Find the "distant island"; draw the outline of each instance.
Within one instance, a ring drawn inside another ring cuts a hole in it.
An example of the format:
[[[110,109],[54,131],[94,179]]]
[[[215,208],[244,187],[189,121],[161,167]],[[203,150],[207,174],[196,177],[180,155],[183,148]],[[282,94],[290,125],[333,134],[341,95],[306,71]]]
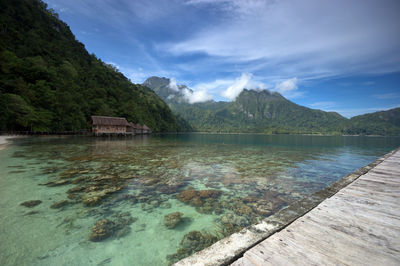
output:
[[[141,85],[132,83],[113,66],[105,63],[93,54],[89,54],[82,43],[78,42],[67,24],[61,21],[56,13],[40,0],[15,0],[2,2],[0,6],[1,24],[8,25],[0,30],[0,131],[6,132],[15,131],[43,132],[76,131],[90,129],[90,117],[94,115],[124,117],[134,123],[146,124],[155,132],[232,132],[278,134],[324,134],[347,135],[400,135],[400,108],[358,116],[348,119],[337,113],[311,109],[291,102],[278,93],[265,90],[245,90],[232,102],[219,102],[211,101],[190,104],[183,96],[183,90],[191,90],[183,85],[178,86],[178,90],[172,90],[169,86],[170,80],[166,78],[152,77],[148,79]]]

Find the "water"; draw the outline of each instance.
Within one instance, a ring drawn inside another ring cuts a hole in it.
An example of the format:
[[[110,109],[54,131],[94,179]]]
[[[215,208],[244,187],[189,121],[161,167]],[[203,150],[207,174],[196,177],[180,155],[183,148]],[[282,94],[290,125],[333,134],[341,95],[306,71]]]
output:
[[[101,139],[85,137],[34,137],[19,139],[0,151],[0,265],[167,265],[196,251],[244,227],[261,220],[287,205],[327,186],[338,179],[371,162],[400,145],[400,138],[362,137],[283,136],[188,134],[182,135],[139,136],[132,139]],[[40,200],[41,204],[31,207],[19,205],[29,200]]]

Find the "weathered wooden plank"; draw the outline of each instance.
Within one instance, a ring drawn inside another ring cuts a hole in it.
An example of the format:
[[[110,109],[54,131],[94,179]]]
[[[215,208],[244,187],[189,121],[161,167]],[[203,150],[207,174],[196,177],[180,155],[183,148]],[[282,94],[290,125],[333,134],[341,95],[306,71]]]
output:
[[[368,176],[365,177],[366,180],[379,181],[392,182],[390,183],[396,184],[400,184],[400,176],[398,177],[392,176],[386,175],[388,176],[383,175],[379,175],[371,173],[368,173]]]
[[[385,221],[380,218],[383,216],[387,217],[389,221],[392,219],[396,222],[400,223],[398,216],[399,211],[398,209],[398,205],[394,204],[388,203],[383,204],[382,202],[377,203],[369,198],[357,197],[352,195],[344,194],[338,194],[341,196],[340,200],[338,204],[348,205],[349,209],[343,210],[348,212],[353,215],[356,213],[361,217],[368,216],[372,215],[383,222]]]
[[[347,194],[359,197],[369,198],[372,200],[378,200],[384,203],[398,204],[398,198],[395,196],[389,193],[374,191],[370,191],[362,188],[356,187],[352,187],[347,190],[346,193]]]
[[[294,240],[282,235],[278,236],[274,235],[269,238],[269,241],[265,240],[252,249],[245,253],[244,258],[256,265],[330,265],[334,265],[338,264],[336,261],[322,253],[314,252],[310,252],[310,250],[305,250],[302,245],[298,245]]]

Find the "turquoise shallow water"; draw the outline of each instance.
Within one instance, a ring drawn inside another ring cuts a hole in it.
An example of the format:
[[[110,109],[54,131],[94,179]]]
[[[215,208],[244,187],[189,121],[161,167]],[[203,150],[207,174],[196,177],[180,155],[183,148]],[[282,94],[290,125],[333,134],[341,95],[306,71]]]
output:
[[[367,164],[400,145],[400,138],[368,137],[346,137],[238,135],[188,134],[184,135],[167,135],[143,136],[127,139],[100,139],[85,137],[34,137],[18,139],[0,151],[0,265],[167,265],[200,249],[235,231],[256,222],[289,204],[327,186],[338,179]],[[39,205],[28,207],[19,204],[33,200],[41,200]]]

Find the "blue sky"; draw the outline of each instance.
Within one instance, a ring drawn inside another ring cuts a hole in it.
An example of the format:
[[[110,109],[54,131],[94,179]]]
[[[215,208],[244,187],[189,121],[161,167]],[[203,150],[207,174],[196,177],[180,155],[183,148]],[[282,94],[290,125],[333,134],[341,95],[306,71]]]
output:
[[[114,65],[133,82],[140,83],[152,75],[171,78],[179,84],[185,84],[194,90],[191,102],[210,100],[233,100],[243,88],[275,90],[296,103],[313,108],[338,112],[347,117],[400,106],[400,6],[400,0],[334,0],[287,0],[283,1],[271,0],[109,0],[45,0],[71,28],[77,39],[82,42],[90,53],[94,53],[105,62]]]

